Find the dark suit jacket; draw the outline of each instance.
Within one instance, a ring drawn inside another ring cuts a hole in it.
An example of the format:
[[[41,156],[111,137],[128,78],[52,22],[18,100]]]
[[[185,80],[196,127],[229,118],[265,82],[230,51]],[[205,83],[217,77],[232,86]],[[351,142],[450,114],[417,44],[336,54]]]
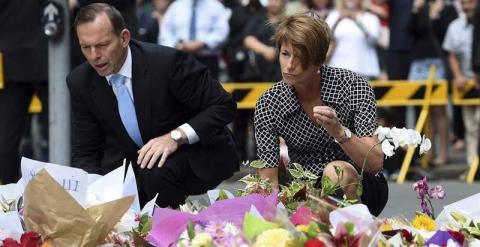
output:
[[[238,169],[239,162],[230,133],[225,127],[234,117],[236,105],[231,96],[215,81],[208,75],[207,69],[190,55],[171,48],[135,41],[131,41],[130,46],[132,57],[132,85],[136,111],[139,127],[144,144],[153,138],[166,134],[184,123],[190,124],[201,140],[197,144],[181,146],[177,152],[184,150],[187,155],[194,173],[201,178],[208,180],[226,179]],[[67,78],[67,83],[70,90],[73,116],[72,164],[88,171],[94,171],[98,168],[107,136],[111,136],[121,150],[130,161],[136,161],[138,149],[125,130],[118,112],[116,98],[111,88],[104,77],[100,77],[89,64],[84,63],[72,71]]]
[[[41,22],[44,0],[0,0],[0,52],[3,53],[4,77],[6,83],[19,82],[43,82],[47,81],[48,75],[47,71],[48,59],[48,49],[47,40],[43,33]]]

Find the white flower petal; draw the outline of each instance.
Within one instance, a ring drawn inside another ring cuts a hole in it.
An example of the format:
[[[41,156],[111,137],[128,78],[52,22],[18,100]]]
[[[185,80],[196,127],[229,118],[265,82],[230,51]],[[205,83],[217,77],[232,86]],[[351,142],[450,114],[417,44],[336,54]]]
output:
[[[394,146],[392,146],[388,140],[386,140],[382,142],[381,147],[383,152],[387,157],[391,157],[394,153]]]

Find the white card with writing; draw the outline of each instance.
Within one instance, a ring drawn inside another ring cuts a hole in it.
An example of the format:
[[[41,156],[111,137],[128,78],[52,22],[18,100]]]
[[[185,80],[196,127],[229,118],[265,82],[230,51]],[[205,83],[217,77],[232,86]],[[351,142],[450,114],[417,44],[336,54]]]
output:
[[[86,192],[88,184],[88,173],[81,169],[49,163],[34,160],[22,157],[21,164],[22,179],[25,187],[28,183],[41,169],[45,169],[49,174],[51,176],[74,198],[75,198],[77,202],[83,206],[85,204]]]
[[[21,224],[20,217],[17,211],[13,211],[4,213],[5,212],[0,211],[0,240],[10,237],[16,240],[19,240],[22,233],[23,233],[23,229]]]

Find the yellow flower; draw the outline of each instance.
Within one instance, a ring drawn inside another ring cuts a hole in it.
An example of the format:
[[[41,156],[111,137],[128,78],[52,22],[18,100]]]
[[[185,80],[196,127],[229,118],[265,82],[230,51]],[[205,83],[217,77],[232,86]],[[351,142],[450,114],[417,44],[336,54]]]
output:
[[[264,231],[263,233],[258,236],[253,246],[254,247],[293,247],[293,241],[288,231],[284,229],[280,229],[276,228],[278,229],[272,229]]]
[[[205,233],[200,233],[196,234],[191,243],[191,246],[194,247],[209,247],[213,246],[213,241],[212,236],[208,233],[207,233],[203,232]]]
[[[297,231],[302,232],[306,232],[304,233],[308,232],[309,228],[309,226],[307,225],[297,225],[296,228]]]
[[[386,231],[390,231],[394,229],[393,228],[391,224],[389,223],[385,223],[381,225],[380,230],[382,232]]]
[[[428,216],[424,214],[419,214],[417,215],[416,215],[412,222],[412,225],[417,229],[421,229],[429,231],[433,231],[436,230],[436,226],[435,221]]]

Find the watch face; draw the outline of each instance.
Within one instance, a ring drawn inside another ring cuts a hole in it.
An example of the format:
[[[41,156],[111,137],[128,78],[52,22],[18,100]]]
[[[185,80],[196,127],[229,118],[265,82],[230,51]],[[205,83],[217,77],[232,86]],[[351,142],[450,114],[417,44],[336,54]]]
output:
[[[178,131],[172,131],[171,134],[171,138],[175,140],[176,141],[180,140],[181,138],[181,133]]]

